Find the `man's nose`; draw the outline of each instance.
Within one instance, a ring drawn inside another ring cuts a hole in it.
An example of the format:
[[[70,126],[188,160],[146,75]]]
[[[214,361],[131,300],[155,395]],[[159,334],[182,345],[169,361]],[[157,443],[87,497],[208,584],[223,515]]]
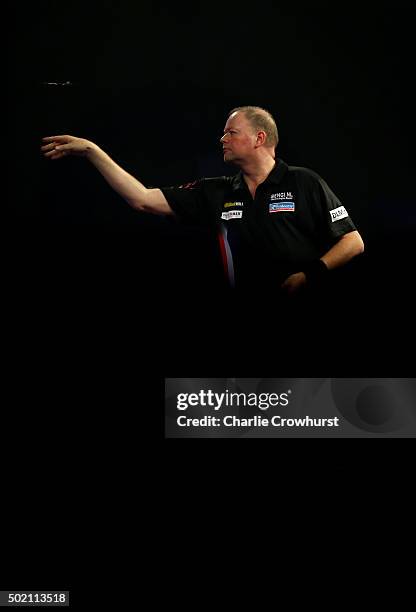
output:
[[[221,143],[225,142],[225,140],[227,136],[225,133],[221,138],[220,141]]]

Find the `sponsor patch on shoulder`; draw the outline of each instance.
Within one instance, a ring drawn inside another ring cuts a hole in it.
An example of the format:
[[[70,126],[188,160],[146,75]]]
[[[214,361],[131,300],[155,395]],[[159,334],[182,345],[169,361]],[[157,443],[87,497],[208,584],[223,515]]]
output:
[[[275,213],[288,211],[289,212],[294,212],[295,210],[295,202],[293,201],[285,201],[277,202],[271,201],[269,204],[269,213]]]
[[[341,206],[337,208],[330,211],[332,222],[334,222],[347,217],[349,216],[344,206]]]
[[[231,211],[223,212],[222,213],[221,218],[225,220],[227,220],[235,218],[242,218],[242,215],[243,211],[241,210],[229,210]]]

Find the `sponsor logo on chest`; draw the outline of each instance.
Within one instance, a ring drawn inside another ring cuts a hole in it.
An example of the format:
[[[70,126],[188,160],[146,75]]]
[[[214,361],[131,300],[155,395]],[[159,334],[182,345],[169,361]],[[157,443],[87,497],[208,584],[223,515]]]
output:
[[[230,201],[223,204],[224,209],[233,209],[231,210],[227,210],[223,211],[221,215],[221,219],[225,220],[236,219],[242,218],[243,211],[240,209],[244,205],[243,201]]]
[[[243,211],[241,210],[228,210],[230,211],[222,212],[221,217],[224,220],[228,220],[233,219],[242,218],[242,215]]]
[[[237,207],[241,207],[245,204],[241,201],[236,201],[232,202],[225,202],[224,204],[224,208]]]
[[[269,213],[290,212],[295,212],[295,202],[293,201],[293,197],[292,192],[280,192],[271,195],[269,205]]]
[[[284,201],[282,202],[270,202],[269,205],[269,213],[288,212],[294,212],[295,210],[295,202],[291,201]]]
[[[293,199],[293,197],[292,192],[281,192],[273,194],[270,197],[271,201],[294,200]]]

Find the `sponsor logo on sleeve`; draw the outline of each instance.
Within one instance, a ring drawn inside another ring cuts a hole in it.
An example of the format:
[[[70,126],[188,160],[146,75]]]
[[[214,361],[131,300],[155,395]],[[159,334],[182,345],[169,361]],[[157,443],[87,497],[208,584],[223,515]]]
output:
[[[331,215],[332,222],[334,222],[347,217],[349,216],[344,206],[341,206],[337,208],[329,211]]]

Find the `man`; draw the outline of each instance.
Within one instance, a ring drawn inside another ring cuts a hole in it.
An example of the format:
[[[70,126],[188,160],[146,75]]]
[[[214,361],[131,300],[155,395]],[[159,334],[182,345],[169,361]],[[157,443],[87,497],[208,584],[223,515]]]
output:
[[[186,221],[208,224],[217,232],[224,266],[231,286],[249,291],[254,288],[291,295],[302,293],[303,289],[323,287],[330,271],[345,264],[364,250],[363,241],[344,207],[322,178],[309,169],[289,166],[282,160],[275,157],[278,135],[274,118],[265,110],[254,105],[234,108],[229,114],[221,141],[225,161],[238,167],[241,171],[233,177],[204,178],[181,186],[149,189],[115,163],[107,154],[91,141],[66,135],[45,137],[42,149],[45,157],[55,160],[68,155],[82,155],[92,162],[114,190],[136,210],[161,215],[176,215]]]

